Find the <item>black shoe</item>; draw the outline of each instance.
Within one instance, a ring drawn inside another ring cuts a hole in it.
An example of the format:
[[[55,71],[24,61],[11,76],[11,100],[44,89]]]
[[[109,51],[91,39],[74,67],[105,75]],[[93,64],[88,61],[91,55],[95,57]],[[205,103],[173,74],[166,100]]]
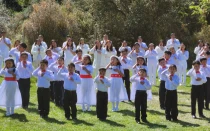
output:
[[[133,103],[131,102],[133,101],[129,100],[130,103]]]
[[[178,121],[178,119],[177,118],[173,118],[173,121]]]
[[[161,110],[165,110],[165,107],[161,107]]]
[[[143,122],[148,123],[150,123],[146,120],[148,119],[142,119]]]
[[[171,118],[166,118],[166,120],[171,121]]]
[[[203,115],[199,115],[200,118],[205,118],[207,117]]]
[[[107,119],[105,118],[99,118],[100,121],[105,121]]]
[[[70,120],[70,117],[66,117],[66,120]]]
[[[198,118],[194,115],[192,115],[192,118],[194,119]]]
[[[28,106],[23,106],[22,108],[26,110],[28,109]]]
[[[72,118],[73,121],[76,121],[78,119],[76,118]]]
[[[140,120],[136,120],[136,123],[139,124],[140,124]]]

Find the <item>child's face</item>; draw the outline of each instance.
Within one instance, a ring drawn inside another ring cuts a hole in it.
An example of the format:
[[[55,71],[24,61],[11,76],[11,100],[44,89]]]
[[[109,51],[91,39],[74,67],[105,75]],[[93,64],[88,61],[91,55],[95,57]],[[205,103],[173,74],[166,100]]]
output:
[[[47,65],[44,63],[40,63],[40,69],[42,70],[46,70],[47,69]]]
[[[18,49],[20,52],[24,52],[25,50],[26,49],[21,46],[19,46]]]
[[[52,52],[50,51],[48,51],[46,52],[47,56],[52,56]]]
[[[102,70],[100,71],[99,72],[100,77],[101,76],[105,76],[106,72],[107,71]]]
[[[140,77],[146,77],[146,72],[145,72],[141,70],[139,72]]]
[[[154,49],[154,45],[149,45],[149,47],[152,51]]]
[[[207,60],[202,60],[201,63],[202,65],[206,65],[207,64]]]
[[[68,66],[68,71],[71,73],[75,72],[75,68],[72,66]]]
[[[164,56],[165,59],[169,59],[170,57],[170,55],[165,53]]]
[[[63,59],[58,59],[57,61],[58,65],[63,65],[64,63]]]
[[[197,72],[200,68],[200,65],[199,64],[195,64],[196,65],[193,65],[194,68]]]
[[[163,61],[160,61],[159,65],[161,66],[165,66],[166,65],[166,61],[165,60],[161,60]]]
[[[170,51],[173,55],[175,53],[175,49],[174,48],[170,48]]]
[[[127,52],[126,51],[122,51],[124,52],[121,52],[122,56],[127,56]]]
[[[137,44],[134,46],[135,50],[139,50],[140,47],[139,44]]]
[[[89,61],[88,57],[83,57],[83,64],[87,65],[90,61]]]
[[[23,61],[27,61],[28,57],[27,55],[21,55],[21,60]]]
[[[77,55],[79,57],[83,56],[82,55],[82,52],[78,52]]]
[[[111,59],[111,64],[113,65],[117,65],[118,62],[117,58],[113,57]]]
[[[161,41],[159,44],[159,46],[163,46],[163,42]]]
[[[6,61],[5,65],[6,63],[6,68],[12,68],[13,67],[13,63],[10,61]]]
[[[173,74],[176,72],[176,68],[171,66],[169,67],[169,71],[172,75]]]
[[[137,59],[137,64],[142,65],[144,64],[144,60],[140,58]]]

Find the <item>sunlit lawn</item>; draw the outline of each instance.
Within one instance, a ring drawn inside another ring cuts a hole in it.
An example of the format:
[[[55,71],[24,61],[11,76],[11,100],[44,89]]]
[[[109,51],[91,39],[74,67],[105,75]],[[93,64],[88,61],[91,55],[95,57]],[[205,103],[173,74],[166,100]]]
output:
[[[9,130],[14,131],[19,130],[23,131],[32,130],[47,130],[51,131],[56,130],[56,131],[65,130],[81,130],[79,131],[88,130],[106,130],[113,131],[120,130],[118,131],[127,130],[134,130],[138,131],[143,130],[176,130],[174,131],[183,130],[190,130],[188,131],[197,130],[210,130],[210,111],[204,110],[204,114],[208,117],[205,119],[192,119],[190,112],[190,90],[191,88],[189,84],[189,78],[187,78],[187,87],[179,87],[178,89],[179,117],[178,115],[179,122],[170,122],[165,120],[164,111],[159,109],[158,92],[158,87],[153,87],[152,92],[153,90],[153,100],[148,102],[147,118],[150,123],[147,124],[145,123],[139,125],[135,123],[134,116],[134,108],[133,104],[125,102],[126,103],[120,103],[120,112],[111,112],[111,103],[109,103],[108,120],[103,122],[99,121],[96,116],[95,107],[92,107],[92,112],[82,112],[80,106],[78,106],[78,116],[77,114],[78,121],[75,122],[71,120],[69,121],[65,119],[63,110],[55,106],[54,103],[50,103],[50,113],[48,119],[44,119],[40,118],[37,109],[37,102],[36,91],[37,89],[35,85],[35,81],[34,77],[32,80],[31,95],[30,101],[31,101],[28,111],[23,109],[19,109],[15,110],[15,115],[11,117],[5,117],[5,109],[0,108],[0,130]]]

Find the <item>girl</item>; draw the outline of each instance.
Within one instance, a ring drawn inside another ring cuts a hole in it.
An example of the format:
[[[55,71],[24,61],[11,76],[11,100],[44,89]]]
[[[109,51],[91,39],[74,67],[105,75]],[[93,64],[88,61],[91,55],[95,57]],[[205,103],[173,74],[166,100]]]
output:
[[[72,40],[70,37],[67,41],[67,44],[65,45],[66,46],[61,49],[64,51],[64,60],[65,66],[68,66],[69,63],[71,63],[71,61],[75,54],[76,49],[73,45]]]
[[[165,50],[166,52],[166,47],[164,47],[164,45],[163,40],[160,40],[159,45],[155,47],[155,51],[156,51],[158,55],[157,58],[158,59],[162,58],[164,55]]]
[[[124,84],[122,78],[123,77],[124,77],[123,71],[124,73],[122,66],[121,68],[121,64],[117,56],[112,56],[111,58],[111,62],[107,65],[106,69],[109,69],[111,71],[111,75],[110,79],[111,85],[109,89],[108,88],[109,100],[110,101],[112,102],[112,111],[117,111],[119,110],[118,106],[120,101],[128,100],[128,98],[125,87],[124,88]]]
[[[154,49],[154,45],[155,44],[151,43],[149,45],[149,50],[147,50],[145,54],[145,58],[147,58],[148,72],[149,80],[152,85],[156,85],[156,76],[157,64],[157,60],[156,58],[158,54],[157,53]]]
[[[178,75],[179,73],[180,84],[182,85],[186,85],[186,75],[187,65],[187,61],[189,58],[189,53],[186,49],[184,44],[183,42],[180,46],[180,49],[176,51],[179,61],[179,71]]]
[[[6,108],[6,116],[9,116],[14,114],[14,108],[17,108],[22,106],[22,100],[19,88],[18,89],[18,84],[17,80],[19,79],[18,74],[16,70],[14,60],[11,58],[7,58],[3,61],[5,61],[5,67],[0,71],[0,75],[4,76],[4,79],[1,85],[0,92],[0,106]]]
[[[89,50],[90,50],[89,45],[84,43],[84,38],[80,38],[80,41],[78,47],[77,45],[77,49],[81,49],[83,52],[83,54],[88,54]]]
[[[96,74],[101,66],[102,66],[101,63],[101,59],[102,55],[101,51],[102,47],[101,43],[97,40],[95,42],[95,46],[90,50],[90,54],[94,54],[94,59],[93,64],[94,70],[94,74]]]
[[[146,70],[146,74],[147,73],[147,69],[148,70],[145,62],[144,57],[140,56],[138,56],[136,60],[136,64],[132,67],[133,69],[133,75],[137,74],[139,71],[139,69],[143,69],[142,68]],[[135,83],[133,83],[131,89],[131,100],[134,100],[135,98],[136,90],[135,86],[136,88]],[[151,96],[148,95],[147,99],[148,97],[148,100]]]
[[[208,44],[205,44],[203,48],[198,52],[198,56],[196,60],[198,60],[202,57],[205,57],[206,56],[206,52],[210,51],[209,50],[209,48]]]
[[[81,84],[77,89],[78,99],[77,103],[80,104],[82,104],[82,110],[85,111],[91,111],[90,108],[91,105],[96,105],[96,95],[95,90],[93,84],[93,77],[92,79],[93,68],[91,58],[91,56],[86,54],[85,56],[84,54],[82,61],[82,65],[79,66],[80,76],[81,80]],[[87,105],[87,107],[84,106]]]
[[[77,49],[76,51],[76,55],[73,57],[72,61],[75,65],[75,72],[79,74],[80,74],[79,70],[80,66],[82,63],[82,54],[83,54],[81,49]]]
[[[107,39],[105,46],[102,50],[102,55],[103,53],[101,60],[102,58],[101,62],[101,65],[108,65],[111,57],[112,56],[117,54],[117,52],[115,48],[114,46],[113,48],[112,41],[108,40]],[[106,76],[110,77],[110,72],[108,69],[106,72]]]
[[[62,51],[61,47],[57,47],[57,44],[55,40],[53,40],[55,39],[51,40],[50,50],[51,48],[52,52],[56,53],[61,56],[63,55],[63,49]]]
[[[13,52],[18,52],[18,47],[20,44],[20,40],[16,40],[13,47],[9,52],[9,56],[12,57],[12,55],[10,55],[15,53]]]
[[[200,58],[199,57],[199,53],[203,48],[204,45],[202,40],[200,40],[198,41],[198,45],[199,46],[195,47],[194,52],[196,55],[196,59]]]
[[[129,54],[131,51],[131,47],[126,44],[128,43],[124,40],[122,43],[122,45],[119,49],[119,53],[120,52],[126,48],[127,48]]]
[[[43,47],[40,40],[38,39],[36,39],[35,43],[31,50],[31,52],[33,56],[33,64],[36,69],[39,65],[40,61],[44,58],[45,54],[45,47]]]

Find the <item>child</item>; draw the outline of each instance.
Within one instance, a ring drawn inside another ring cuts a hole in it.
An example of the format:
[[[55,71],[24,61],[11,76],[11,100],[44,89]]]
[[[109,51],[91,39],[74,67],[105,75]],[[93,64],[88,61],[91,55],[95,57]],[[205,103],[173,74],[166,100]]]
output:
[[[140,56],[138,56],[136,60],[136,63],[133,67],[133,75],[138,73],[141,68],[145,69],[147,73],[147,67],[145,62],[144,57]],[[133,83],[131,89],[131,100],[135,100],[136,88],[135,83]],[[147,98],[148,100],[152,99],[152,95],[151,90],[149,93],[147,89],[148,95],[147,93]]]
[[[109,89],[108,90],[108,94],[109,94],[108,98],[112,103],[112,111],[119,111],[118,105],[119,107],[119,102],[122,101],[128,100],[128,96],[127,95],[126,90],[123,83],[122,77],[124,77],[123,68],[122,70],[121,64],[117,56],[112,56],[111,58],[111,62],[107,65],[106,69],[109,69],[111,73],[111,77],[110,79],[111,85]]]
[[[199,71],[200,69],[200,62],[198,61],[194,61],[193,64],[193,68],[188,71],[187,74],[187,75],[191,77],[191,82],[192,86],[191,91],[191,110],[192,118],[197,118],[196,115],[196,98],[198,101],[198,109],[199,115],[201,118],[205,118],[205,116],[203,114],[203,84],[207,82],[207,81],[206,77],[204,73]]]
[[[128,58],[129,56],[132,60],[133,65],[134,65],[138,56],[140,56],[144,57],[144,53],[139,50],[140,46],[138,43],[139,42],[136,42],[133,47],[132,51],[128,54]]]
[[[129,81],[130,77],[130,69],[131,69],[133,64],[132,63],[132,59],[128,57],[127,56],[128,52],[127,48],[123,48],[125,49],[121,50],[121,55],[119,59],[120,59],[121,64],[124,71],[124,73],[123,82],[125,83],[125,87],[127,92],[129,102],[131,102],[130,97],[130,79]]]
[[[75,72],[79,74],[80,74],[79,69],[81,67],[79,67],[82,63],[82,55],[83,53],[81,49],[77,49],[76,51],[76,55],[72,58],[72,61],[75,65]]]
[[[128,51],[129,54],[131,51],[131,47],[126,44],[128,43],[124,40],[122,43],[121,47],[119,48],[119,52],[122,52],[123,49],[124,51],[125,47]]]
[[[160,40],[159,45],[158,44],[155,48],[155,52],[156,51],[158,55],[157,54],[157,59],[159,59],[163,57],[164,55],[165,50],[166,52],[166,47],[164,45],[164,41],[162,40]]]
[[[62,73],[64,72],[64,73],[68,72],[67,68],[64,65],[64,59],[63,57],[59,57],[57,61],[56,61],[50,65],[49,66],[49,71],[50,69],[53,73],[54,71],[54,84],[53,88],[55,101],[56,106],[63,106],[63,94],[64,90],[63,86],[64,82],[62,77],[58,76],[57,73],[59,69],[63,68]]]
[[[83,53],[83,55],[88,54],[88,53],[90,49],[88,44],[85,44],[84,39],[85,38],[80,38],[79,45],[78,44],[77,49],[81,49]]]
[[[77,92],[76,94],[77,84],[81,84],[81,80],[78,74],[76,73],[75,72],[75,65],[72,63],[71,62],[68,66],[68,72],[66,73],[61,73],[64,72],[64,68],[60,68],[57,74],[57,75],[62,77],[63,79],[64,77],[64,104],[65,116],[67,120],[69,120],[71,114],[72,119],[75,120],[77,119],[77,110],[76,106],[77,100]]]
[[[150,83],[152,83],[152,85],[156,85],[156,76],[157,64],[157,60],[156,58],[158,54],[157,53],[154,49],[154,45],[155,44],[151,43],[149,45],[149,50],[147,50],[145,54],[145,58],[147,58],[148,74]]]
[[[162,75],[161,74],[162,72],[168,69],[168,67],[166,65],[165,59],[163,58],[161,58],[158,60],[159,64],[158,70],[158,74],[160,81],[159,92],[159,96],[160,108],[163,110],[165,110],[165,96],[166,90],[165,85],[165,81]]]
[[[171,118],[174,122],[175,121],[179,120],[177,118],[178,115],[177,100],[178,102],[177,97],[177,88],[179,85],[179,78],[175,73],[177,70],[176,65],[171,65],[170,64],[169,69],[165,70],[161,73],[162,77],[165,81],[165,86],[166,90],[165,95],[165,110],[166,120],[172,121],[171,120]]]
[[[47,118],[49,113],[50,101],[49,103],[50,99],[50,88],[49,90],[50,85],[50,81],[54,80],[53,79],[53,73],[51,71],[47,70],[48,65],[48,61],[46,60],[42,60],[40,63],[40,67],[39,67],[35,70],[33,71],[32,75],[36,77],[37,77],[37,84],[38,90],[37,88],[38,109],[40,116],[40,117],[45,118]]]
[[[210,96],[210,65],[207,65],[207,60],[205,57],[200,59],[201,66],[200,67],[200,71],[205,72],[206,77],[207,81],[208,82],[204,83],[203,88],[204,88],[203,92],[204,90],[204,96],[205,104],[204,104],[206,109],[209,110],[209,106]]]
[[[166,65],[170,65],[175,64],[174,58],[173,60],[171,57],[172,53],[169,51],[165,51],[164,53],[164,57],[166,64]]]
[[[29,104],[30,94],[30,86],[31,82],[30,81],[31,75],[33,71],[33,67],[31,62],[27,61],[28,57],[28,54],[24,52],[22,53],[21,54],[20,59],[21,61],[17,63],[17,71],[19,75],[19,78],[18,83],[22,98],[22,107],[25,109],[27,109]]]
[[[14,60],[11,58],[7,58],[3,61],[5,61],[5,67],[0,71],[0,75],[4,76],[4,79],[1,85],[0,92],[0,106],[6,108],[6,116],[9,116],[14,114],[14,108],[16,108],[21,107],[22,103],[22,99],[21,97],[20,90],[19,90],[17,81],[19,78],[17,71],[15,67]]]
[[[130,80],[133,84],[134,82],[136,87],[135,104],[135,119],[138,124],[140,124],[140,109],[141,111],[141,118],[143,122],[148,122],[146,118],[147,116],[146,112],[147,106],[147,95],[146,90],[147,90],[151,89],[151,85],[149,81],[145,78],[146,76],[146,70],[142,68],[138,71],[140,72],[136,74],[131,77]]]
[[[70,62],[71,64],[72,59],[74,56],[75,55],[76,47],[74,47],[73,42],[71,38],[70,37],[67,41],[66,45],[61,49],[64,51],[64,61],[66,68]]]
[[[106,71],[106,69],[104,68],[100,68],[99,71],[99,75],[95,77],[94,82],[96,87],[98,91],[97,92],[97,101],[96,106],[97,118],[99,118],[99,120],[106,120],[107,115],[108,103],[108,95],[107,90],[108,92],[108,86],[109,88],[111,84],[110,83],[108,79],[108,78],[105,77]]]
[[[92,105],[96,105],[96,95],[95,90],[93,86],[93,77],[92,79],[93,68],[91,58],[91,56],[87,54],[85,56],[84,54],[82,61],[82,65],[80,65],[80,69],[79,70],[80,72],[81,84],[77,89],[78,100],[77,102],[78,104],[82,104],[82,110],[85,111],[91,111],[90,106]],[[87,107],[84,106],[87,105]]]

